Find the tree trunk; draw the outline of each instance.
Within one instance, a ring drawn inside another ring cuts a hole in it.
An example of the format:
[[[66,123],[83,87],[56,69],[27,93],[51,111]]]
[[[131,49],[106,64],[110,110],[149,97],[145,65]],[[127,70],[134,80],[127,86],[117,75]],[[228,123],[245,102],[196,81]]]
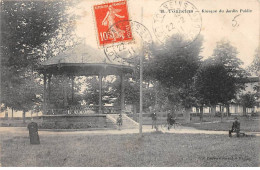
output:
[[[6,108],[5,113],[5,119],[8,119],[8,108]]]
[[[23,112],[23,116],[22,114],[23,118],[23,123],[25,123],[25,116],[26,112],[24,110]]]
[[[33,110],[31,110],[31,120],[33,120]]]
[[[246,106],[243,105],[243,116],[246,116]]]
[[[13,118],[13,113],[14,109],[12,107],[12,120]]]
[[[193,108],[189,108],[185,109],[185,119],[186,123],[190,123],[190,117],[191,109]]]
[[[230,111],[230,105],[228,103],[226,107],[227,117],[231,116]]]
[[[211,107],[211,111],[214,116],[216,115],[216,105],[212,105]]]
[[[235,104],[235,114],[238,114],[238,104]]]
[[[199,111],[200,107],[196,107],[196,116],[200,113],[200,109]]]
[[[220,105],[220,109],[221,117],[221,122],[223,122],[223,113],[224,109],[223,111],[223,106]]]
[[[203,106],[200,106],[200,121],[202,124],[203,120]]]

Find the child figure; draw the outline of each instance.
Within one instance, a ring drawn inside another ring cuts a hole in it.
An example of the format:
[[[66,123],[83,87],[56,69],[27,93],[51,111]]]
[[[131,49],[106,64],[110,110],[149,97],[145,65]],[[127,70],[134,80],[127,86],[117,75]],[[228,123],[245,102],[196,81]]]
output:
[[[117,122],[119,129],[120,130],[121,130],[122,122],[122,115],[120,113],[118,119],[117,117]]]

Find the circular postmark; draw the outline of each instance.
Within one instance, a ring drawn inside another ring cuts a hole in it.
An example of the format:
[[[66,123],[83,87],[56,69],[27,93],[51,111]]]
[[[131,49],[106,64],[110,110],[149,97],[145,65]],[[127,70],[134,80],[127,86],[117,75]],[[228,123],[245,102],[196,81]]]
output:
[[[150,31],[142,24],[136,21],[128,20],[124,20],[116,23],[108,29],[107,33],[113,37],[109,41],[111,42],[107,42],[103,44],[104,52],[109,61],[115,61],[131,63],[135,60],[138,55],[139,57],[144,54],[145,57],[149,57],[150,51],[151,46],[152,48],[153,42],[152,37]],[[116,30],[121,28],[124,27],[128,27],[127,24],[129,24],[128,33],[127,31],[127,36],[131,37],[131,40],[124,41],[124,37],[120,37],[116,31]]]
[[[200,33],[202,21],[200,12],[197,9],[193,4],[188,1],[182,0],[170,0],[168,1],[167,1],[162,4],[154,15],[153,20],[153,29],[154,33],[157,38],[161,43],[165,43],[169,38],[173,38],[175,41],[179,41],[178,45],[176,46],[181,47],[183,47],[188,45],[196,39]]]

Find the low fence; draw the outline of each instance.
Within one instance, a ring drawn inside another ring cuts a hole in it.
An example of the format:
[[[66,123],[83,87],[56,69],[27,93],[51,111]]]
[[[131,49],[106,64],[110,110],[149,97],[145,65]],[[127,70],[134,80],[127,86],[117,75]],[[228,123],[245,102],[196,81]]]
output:
[[[67,114],[69,115],[74,114],[79,115],[90,114],[94,114],[99,113],[99,106],[95,105],[91,106],[70,106],[66,109],[47,109],[47,115],[54,115]],[[102,106],[102,113],[104,114],[108,114],[119,113],[121,111],[120,107],[108,106]]]
[[[46,115],[42,116],[42,123],[40,126],[40,128],[47,129],[78,129],[97,128],[104,128],[107,126],[106,123],[106,115],[101,114],[85,115],[69,115],[65,114],[67,115]]]

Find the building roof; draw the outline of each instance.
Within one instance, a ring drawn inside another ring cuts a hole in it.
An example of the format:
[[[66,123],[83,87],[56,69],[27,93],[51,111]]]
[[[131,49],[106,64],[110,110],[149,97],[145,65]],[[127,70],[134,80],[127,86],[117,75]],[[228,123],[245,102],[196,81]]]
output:
[[[79,44],[61,53],[54,57],[50,58],[44,62],[40,63],[39,72],[46,72],[54,74],[64,74],[64,73],[76,75],[97,75],[101,72],[107,75],[125,73],[133,71],[133,67],[129,64],[120,59],[116,60],[112,60],[106,57],[105,53],[99,49],[95,49],[87,45],[83,44]]]

